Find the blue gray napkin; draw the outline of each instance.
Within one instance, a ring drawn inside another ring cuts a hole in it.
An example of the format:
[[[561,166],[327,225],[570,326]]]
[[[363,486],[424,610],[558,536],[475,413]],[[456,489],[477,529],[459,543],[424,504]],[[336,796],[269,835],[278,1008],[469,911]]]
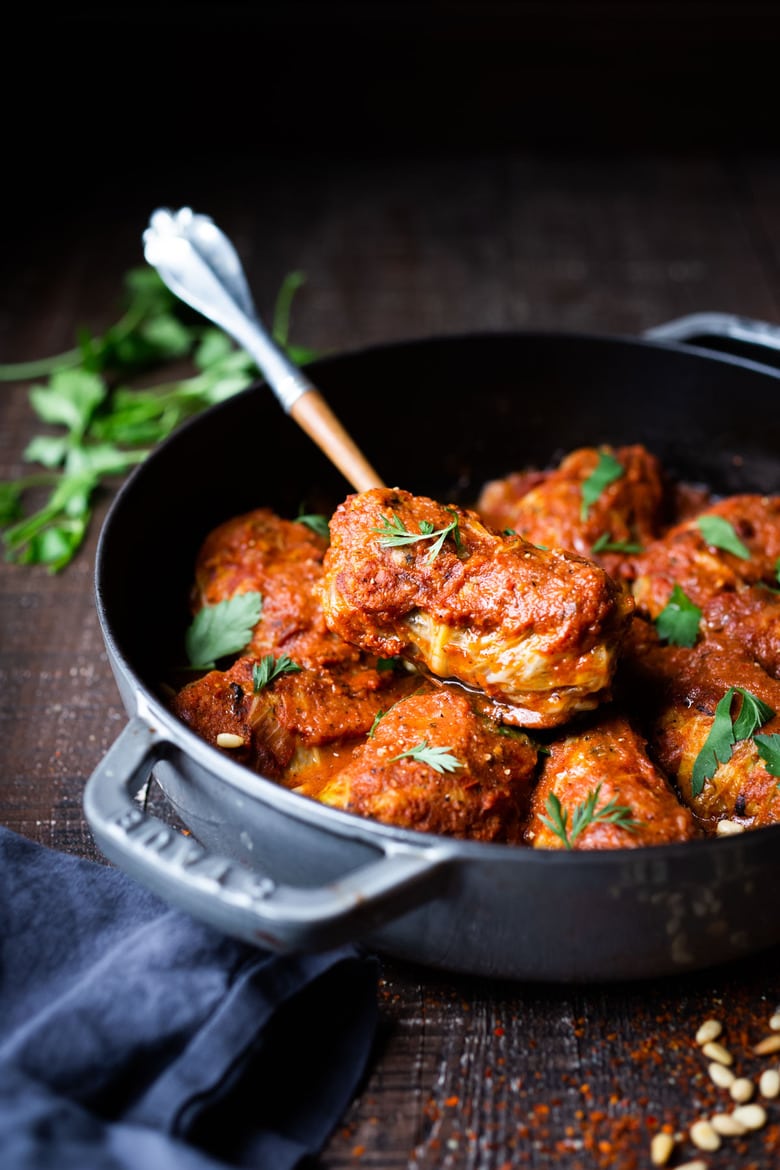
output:
[[[166,905],[119,870],[44,848],[0,826],[0,1166],[5,1170],[218,1170],[228,1166],[289,1170],[319,1151],[355,1093],[369,1060],[377,1022],[376,963],[350,947],[314,956],[277,956],[233,940]]]

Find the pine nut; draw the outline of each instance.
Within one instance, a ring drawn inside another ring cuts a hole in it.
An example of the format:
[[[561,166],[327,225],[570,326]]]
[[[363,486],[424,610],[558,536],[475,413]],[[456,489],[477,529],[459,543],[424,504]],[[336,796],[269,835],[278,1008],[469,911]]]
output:
[[[756,1055],[766,1055],[780,1051],[780,1034],[774,1034],[766,1037],[754,1046],[753,1051]]]
[[[735,1080],[731,1086],[729,1091],[732,1098],[735,1102],[742,1103],[746,1103],[752,1098],[754,1091],[754,1084],[747,1078],[742,1077]]]
[[[720,1137],[708,1120],[704,1119],[700,1119],[690,1127],[689,1134],[691,1140],[696,1147],[703,1150],[713,1151],[718,1149],[721,1144]]]
[[[709,1075],[714,1084],[721,1088],[728,1089],[732,1086],[736,1078],[734,1074],[730,1069],[719,1063],[714,1062],[710,1064],[708,1069]]]
[[[745,825],[739,822],[723,819],[717,823],[716,830],[716,834],[720,836],[727,836],[740,834],[745,831]]]
[[[759,1082],[759,1090],[762,1096],[766,1098],[774,1098],[780,1095],[780,1071],[774,1068],[765,1070],[761,1075]]]
[[[716,1041],[712,1041],[702,1045],[702,1051],[705,1056],[712,1060],[724,1065],[729,1065],[733,1063],[733,1058],[730,1052],[722,1045]],[[777,1038],[780,1043],[780,1035]]]
[[[236,748],[244,746],[245,742],[244,738],[236,734],[228,732],[218,733],[216,740],[217,746],[224,748]]]
[[[718,1020],[712,1019],[706,1019],[698,1029],[695,1037],[697,1044],[703,1045],[718,1038],[721,1034],[723,1029],[721,1024]]]
[[[731,1114],[727,1113],[714,1114],[710,1119],[711,1124],[718,1134],[725,1136],[741,1136],[747,1132],[747,1127]]]
[[[664,1166],[668,1161],[673,1151],[675,1144],[674,1138],[670,1134],[663,1132],[659,1132],[652,1138],[650,1151],[651,1161],[654,1166]]]
[[[747,1129],[754,1130],[760,1129],[766,1122],[767,1118],[766,1112],[762,1106],[758,1104],[746,1104],[738,1107],[734,1110],[732,1116],[737,1120],[746,1126]]]
[[[702,1160],[697,1159],[692,1161],[687,1162],[676,1167],[675,1170],[708,1170],[707,1164]]]
[[[769,1026],[770,1030],[775,1031],[780,1031],[780,1012],[775,1012],[771,1017],[769,1021]]]

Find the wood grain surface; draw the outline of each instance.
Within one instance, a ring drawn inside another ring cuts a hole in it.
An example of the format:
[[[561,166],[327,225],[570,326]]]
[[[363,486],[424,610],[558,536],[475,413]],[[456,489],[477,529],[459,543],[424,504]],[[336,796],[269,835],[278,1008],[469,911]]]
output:
[[[284,273],[301,268],[307,279],[294,308],[292,339],[322,351],[346,351],[376,341],[499,329],[557,329],[633,335],[680,314],[710,309],[780,322],[780,155],[773,144],[745,149],[734,132],[720,148],[713,134],[685,150],[665,150],[652,140],[629,149],[543,148],[521,141],[429,149],[316,152],[235,155],[230,169],[189,155],[142,172],[115,165],[79,175],[70,199],[53,199],[43,219],[33,198],[7,237],[0,295],[0,353],[5,363],[69,349],[80,325],[101,331],[117,316],[123,272],[142,263],[140,235],[154,207],[190,205],[214,216],[238,245],[261,313],[267,317]],[[321,1156],[326,1170],[402,1168],[614,1167],[620,1170],[650,1166],[649,1137],[662,1125],[682,1134],[698,1116],[734,1104],[710,1080],[693,1034],[704,1018],[718,1017],[739,1071],[751,1077],[774,1060],[750,1054],[780,1002],[780,949],[717,970],[633,985],[553,987],[474,980],[381,960],[381,1030],[369,1077]],[[80,807],[84,782],[125,722],[96,619],[91,586],[96,540],[111,494],[104,495],[83,550],[61,574],[5,563],[0,567],[0,818],[3,824],[47,846],[100,860]],[[700,1157],[715,1170],[777,1167],[780,1157],[780,1099],[766,1102],[768,1124],[703,1154],[684,1136],[669,1164]],[[38,429],[23,384],[0,386],[0,480],[22,474],[24,446]],[[775,890],[755,890],[756,898],[778,898]]]

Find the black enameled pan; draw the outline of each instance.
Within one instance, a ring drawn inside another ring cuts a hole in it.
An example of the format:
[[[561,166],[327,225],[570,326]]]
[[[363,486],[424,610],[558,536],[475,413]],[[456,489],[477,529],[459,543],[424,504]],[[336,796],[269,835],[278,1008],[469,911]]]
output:
[[[87,819],[105,855],[165,898],[231,934],[280,950],[323,948],[351,938],[383,952],[442,969],[505,978],[560,981],[625,979],[686,971],[732,959],[780,941],[780,826],[727,838],[624,851],[572,853],[457,841],[389,827],[306,799],[246,770],[194,735],[167,711],[162,684],[171,665],[182,661],[189,588],[198,544],[216,523],[256,506],[269,506],[286,516],[333,509],[351,489],[262,386],[226,401],[181,428],[134,472],[117,496],[102,530],[96,568],[96,602],[107,650],[130,721],[88,782],[84,797]],[[725,492],[780,492],[780,372],[768,364],[666,339],[706,332],[700,320],[672,324],[649,339],[545,333],[480,334],[392,344],[319,361],[308,371],[386,482],[445,500],[472,503],[484,481],[530,465],[545,466],[580,445],[643,443],[660,457],[672,475]],[[191,836],[182,834],[146,813],[134,798],[152,771]],[[778,345],[772,328],[725,318],[714,321],[719,332]]]

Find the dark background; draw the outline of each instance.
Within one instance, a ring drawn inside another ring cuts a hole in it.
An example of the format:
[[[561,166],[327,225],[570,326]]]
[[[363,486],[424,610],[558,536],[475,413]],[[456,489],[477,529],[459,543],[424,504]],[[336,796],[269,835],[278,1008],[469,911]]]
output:
[[[29,6],[6,24],[4,76],[5,195],[20,211],[50,203],[72,207],[100,191],[118,200],[149,177],[223,166],[225,183],[239,183],[281,159],[291,166],[316,157],[331,165],[392,152],[406,159],[420,153],[506,149],[607,151],[775,148],[778,141],[778,63],[780,59],[780,15],[777,3],[632,2],[439,2],[401,3],[290,0],[251,4]]]

